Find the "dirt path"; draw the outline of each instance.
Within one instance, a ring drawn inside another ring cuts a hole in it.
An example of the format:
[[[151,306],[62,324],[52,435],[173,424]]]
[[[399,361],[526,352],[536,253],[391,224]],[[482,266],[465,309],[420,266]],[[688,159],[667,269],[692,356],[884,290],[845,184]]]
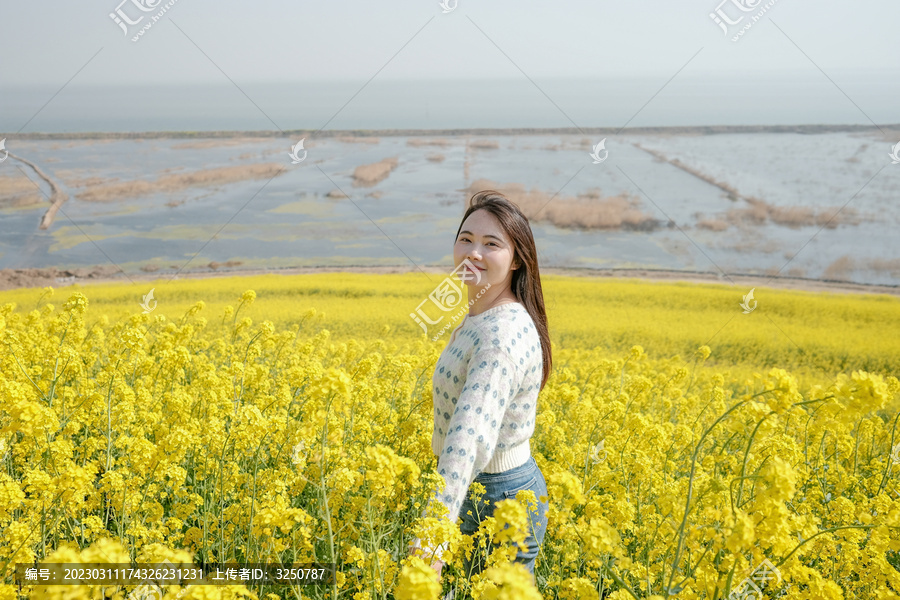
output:
[[[51,205],[47,210],[42,217],[39,228],[43,230],[47,229],[53,222],[56,213],[64,202],[68,201],[68,194],[61,189],[59,185],[34,163],[28,160],[9,152],[9,156],[27,165],[33,169],[35,173],[49,185],[51,189],[51,194],[50,199]]]
[[[729,275],[730,279],[711,273],[691,271],[616,268],[602,269],[542,268],[541,275],[559,275],[581,277],[612,278],[624,278],[654,281],[733,284],[743,293],[756,286],[783,289],[795,289],[816,292],[877,294],[900,296],[900,286],[858,284],[845,282],[786,277],[774,277],[770,279],[765,275]],[[98,267],[61,270],[53,268],[39,269],[0,269],[0,290],[51,286],[55,288],[65,287],[73,284],[147,282],[170,279],[174,273],[161,271],[126,275],[113,266],[96,266]],[[177,279],[281,274],[285,275],[339,272],[377,274],[395,274],[419,271],[413,267],[397,266],[393,267],[307,267],[272,269],[237,269],[192,271],[179,273]],[[442,267],[423,267],[422,271],[434,278],[437,284],[439,276],[448,274],[447,269]]]

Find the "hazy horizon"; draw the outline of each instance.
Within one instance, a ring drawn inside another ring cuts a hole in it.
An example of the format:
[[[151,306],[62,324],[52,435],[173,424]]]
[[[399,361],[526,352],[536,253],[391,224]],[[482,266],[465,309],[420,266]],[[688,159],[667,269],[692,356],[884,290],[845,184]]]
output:
[[[0,26],[0,37],[16,58],[0,62],[0,131],[122,131],[170,129],[286,129],[498,127],[590,127],[770,124],[883,124],[900,122],[900,69],[893,46],[893,24],[900,21],[900,4],[867,0],[846,11],[846,5],[820,1],[814,7],[784,0],[749,1],[693,0],[677,5],[661,0],[648,0],[638,5],[571,0],[564,8],[531,2],[397,1],[389,6],[355,0],[340,3],[244,5],[233,0],[111,0],[85,6],[53,0],[46,3],[7,3]],[[487,86],[481,95],[467,89],[445,90],[463,82]],[[193,93],[210,91],[198,104]]]
[[[236,86],[230,82],[149,84],[72,83],[57,92],[48,84],[0,84],[0,132],[31,133],[198,131],[449,129],[535,129],[584,128],[805,125],[888,125],[900,123],[894,99],[900,96],[900,78],[885,81],[866,73],[850,73],[844,86],[853,90],[852,103],[827,80],[810,73],[770,73],[750,81],[735,75],[722,75],[713,86],[702,73],[683,73],[663,88],[659,78],[637,75],[596,78],[557,77],[534,80],[507,78],[488,80],[473,78],[437,79],[375,79],[366,86],[349,79],[296,82],[249,82]]]

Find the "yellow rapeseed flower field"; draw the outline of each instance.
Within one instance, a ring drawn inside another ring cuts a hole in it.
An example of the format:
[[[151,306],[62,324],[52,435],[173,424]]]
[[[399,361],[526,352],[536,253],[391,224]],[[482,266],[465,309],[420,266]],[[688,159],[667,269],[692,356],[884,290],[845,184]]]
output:
[[[42,562],[93,563],[221,562],[337,563],[335,581],[319,586],[173,585],[158,590],[158,599],[253,598],[437,599],[455,586],[457,599],[723,599],[761,587],[772,597],[806,600],[900,597],[900,380],[900,301],[897,297],[806,293],[757,288],[758,308],[746,315],[738,305],[746,291],[730,286],[543,277],[554,357],[553,375],[540,395],[532,452],[547,480],[550,506],[547,535],[536,565],[536,589],[526,570],[512,561],[535,499],[527,494],[502,502],[477,534],[495,542],[484,573],[466,578],[458,565],[475,543],[435,515],[421,517],[439,479],[431,449],[431,375],[449,334],[433,342],[409,316],[439,280],[412,272],[404,275],[263,276],[117,285],[0,292],[0,598],[135,598],[134,587],[16,585],[15,564]],[[407,556],[412,537],[451,541],[441,580],[422,558]],[[140,300],[153,286],[158,304],[145,313]]]

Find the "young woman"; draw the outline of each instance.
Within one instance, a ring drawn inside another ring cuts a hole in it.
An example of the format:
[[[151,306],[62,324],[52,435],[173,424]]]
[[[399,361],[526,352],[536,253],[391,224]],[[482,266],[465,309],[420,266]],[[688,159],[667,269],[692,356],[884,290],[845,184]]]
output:
[[[539,503],[537,514],[529,511],[530,529],[526,540],[527,552],[520,549],[515,561],[523,563],[534,577],[534,564],[545,534],[548,494],[545,480],[530,451],[530,439],[534,431],[538,394],[547,381],[552,364],[549,335],[534,240],[528,220],[517,207],[500,193],[490,189],[473,195],[458,231],[454,247],[454,264],[461,265],[466,259],[476,269],[463,276],[472,305],[467,316],[456,330],[438,360],[433,377],[434,430],[431,447],[438,457],[438,471],[444,478],[445,488],[433,499],[446,505],[453,524],[461,516],[460,531],[471,536],[486,517],[492,516],[495,503],[515,496],[518,491],[532,489]],[[440,559],[447,542],[437,548],[422,548],[420,539],[414,539],[410,551],[435,560],[431,565],[440,574],[443,564]],[[489,548],[477,549],[471,560],[464,557],[464,570],[468,576],[482,570]],[[478,506],[474,506],[469,487],[476,480],[487,490]]]

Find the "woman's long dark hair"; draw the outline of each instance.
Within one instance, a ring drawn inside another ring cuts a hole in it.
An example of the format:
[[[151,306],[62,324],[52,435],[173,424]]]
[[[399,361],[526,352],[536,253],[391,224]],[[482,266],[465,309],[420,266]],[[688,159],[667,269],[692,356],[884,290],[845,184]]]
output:
[[[519,302],[523,304],[531,317],[539,334],[543,356],[543,372],[540,390],[542,390],[548,379],[552,368],[552,354],[535,244],[529,222],[518,206],[496,190],[485,190],[476,193],[471,197],[457,232],[457,240],[463,224],[472,212],[483,209],[491,213],[499,222],[506,235],[512,242],[514,251],[512,264],[515,265],[518,256],[520,266],[513,271],[511,287]]]

